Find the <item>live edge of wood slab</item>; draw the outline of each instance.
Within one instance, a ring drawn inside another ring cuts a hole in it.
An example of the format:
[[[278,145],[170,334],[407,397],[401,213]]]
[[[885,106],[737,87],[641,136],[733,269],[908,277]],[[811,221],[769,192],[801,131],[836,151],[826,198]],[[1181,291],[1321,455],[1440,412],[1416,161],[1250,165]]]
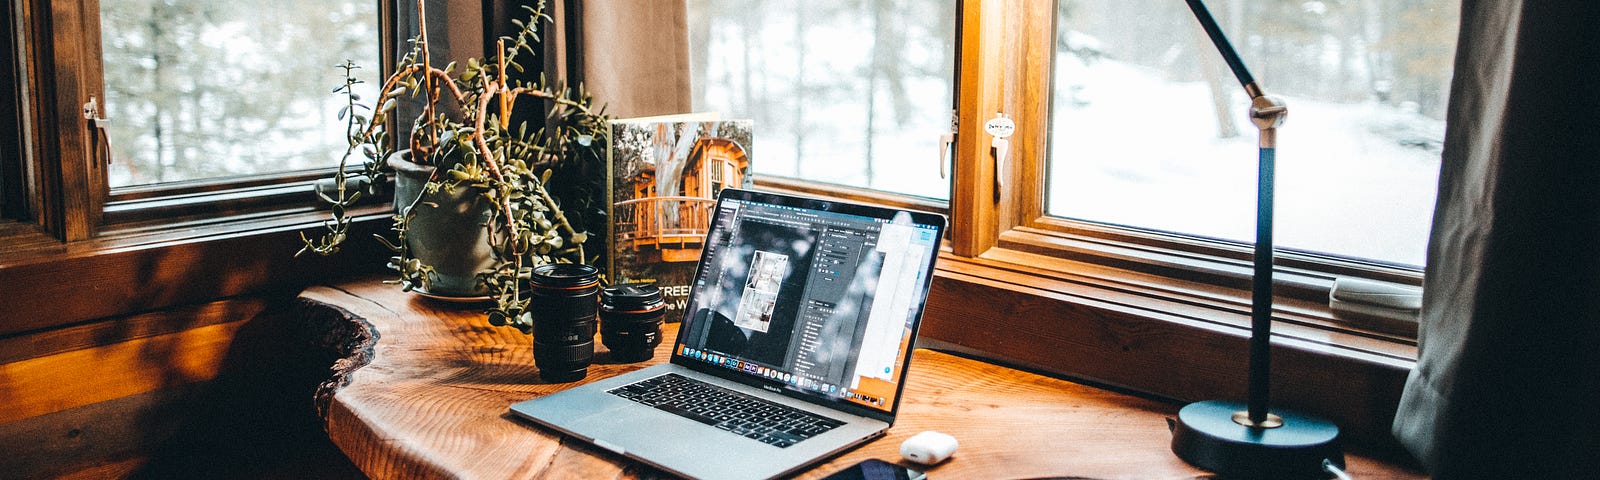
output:
[[[513,329],[488,325],[479,306],[432,301],[370,278],[308,289],[299,296],[308,316],[343,318],[331,328],[328,341],[345,354],[316,398],[331,440],[371,478],[658,478],[670,475],[513,417],[508,411],[510,404],[665,361],[678,326],[668,323],[664,342],[650,362],[615,364],[597,341],[597,361],[584,381],[562,384],[542,383],[533,362],[530,337]],[[932,478],[1034,478],[1067,477],[1161,479],[1208,477],[1207,473],[1189,466],[1172,454],[1166,418],[1176,414],[1176,405],[1116,393],[921,348],[914,353],[896,424],[883,437],[804,471],[795,478],[820,478],[870,457],[907,465],[898,454],[899,443],[920,431],[935,430],[956,436],[961,446],[951,460],[927,470]],[[1418,474],[1351,454],[1347,461],[1357,478],[1423,478]]]

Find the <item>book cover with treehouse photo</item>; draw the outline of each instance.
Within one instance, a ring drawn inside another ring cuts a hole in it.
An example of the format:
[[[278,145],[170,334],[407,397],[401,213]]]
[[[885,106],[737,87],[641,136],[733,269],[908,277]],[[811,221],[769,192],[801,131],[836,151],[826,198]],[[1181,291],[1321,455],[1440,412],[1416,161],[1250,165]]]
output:
[[[607,271],[611,284],[636,282],[653,283],[661,289],[667,308],[666,321],[681,321],[684,307],[715,207],[715,198],[722,188],[749,188],[752,184],[750,155],[752,120],[722,120],[711,114],[684,115],[612,120],[608,150],[611,185],[609,248]]]

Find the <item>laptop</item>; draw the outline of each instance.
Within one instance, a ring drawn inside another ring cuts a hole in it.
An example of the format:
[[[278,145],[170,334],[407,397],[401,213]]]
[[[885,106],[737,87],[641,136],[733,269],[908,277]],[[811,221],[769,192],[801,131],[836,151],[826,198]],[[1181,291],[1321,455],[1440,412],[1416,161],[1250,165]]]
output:
[[[669,362],[511,405],[510,410],[516,415],[674,474],[702,479],[760,479],[785,475],[883,435],[894,422],[946,219],[936,214],[725,188],[718,198]]]

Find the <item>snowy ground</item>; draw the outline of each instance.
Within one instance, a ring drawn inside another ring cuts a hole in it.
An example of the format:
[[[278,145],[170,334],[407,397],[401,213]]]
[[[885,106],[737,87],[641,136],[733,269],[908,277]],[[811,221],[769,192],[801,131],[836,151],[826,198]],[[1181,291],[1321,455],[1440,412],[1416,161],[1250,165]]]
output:
[[[1254,241],[1256,132],[1244,115],[1249,102],[1240,90],[1232,98],[1240,137],[1218,139],[1209,91],[1203,82],[1170,82],[1164,72],[1104,59],[1088,67],[1072,54],[1057,57],[1057,84],[1047,208],[1052,215],[1247,242]],[[1286,96],[1290,115],[1278,139],[1276,244],[1281,247],[1410,265],[1422,265],[1435,194],[1443,123],[1376,102],[1349,104]],[[757,121],[752,159],[756,172],[946,199],[949,181],[939,177],[939,136],[949,130],[950,90],[949,78],[916,76],[908,86],[913,107],[897,120],[886,95],[879,95],[878,119],[874,123],[870,178],[867,173],[865,81],[858,77],[867,49],[844,49],[829,55],[807,55],[806,79],[814,85],[837,85],[831,101],[803,100],[804,145],[797,152],[790,99],[779,95],[767,106],[775,111],[755,112],[737,102],[740,65],[734,56],[713,64],[707,98],[698,100],[696,108],[720,111],[732,118],[769,118],[772,122]],[[759,97],[788,90],[796,72],[790,62],[764,64],[753,88]],[[838,40],[863,36],[862,32],[818,26],[809,35]]]
[[[1204,82],[1168,83],[1159,72],[1110,61],[1096,62],[1091,69],[1063,55],[1057,62],[1061,85],[1078,85],[1082,88],[1058,88],[1052,145],[1048,211],[1055,215],[1242,241],[1253,240],[1257,134],[1243,114],[1249,103],[1241,92],[1233,98],[1241,137],[1218,140],[1208,90]],[[1413,265],[1422,265],[1434,203],[1439,162],[1438,147],[1406,147],[1396,138],[1438,137],[1443,125],[1391,107],[1374,104],[1338,104],[1286,96],[1290,115],[1278,134],[1276,242],[1277,246]],[[1069,90],[1076,90],[1074,103],[1064,97]]]

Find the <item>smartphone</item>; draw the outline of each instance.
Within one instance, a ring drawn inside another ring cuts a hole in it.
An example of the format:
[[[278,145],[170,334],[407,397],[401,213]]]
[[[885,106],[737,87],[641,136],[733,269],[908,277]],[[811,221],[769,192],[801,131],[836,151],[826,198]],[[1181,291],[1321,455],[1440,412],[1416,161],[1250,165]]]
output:
[[[876,459],[868,459],[835,473],[822,480],[926,480],[926,475],[920,471]]]

